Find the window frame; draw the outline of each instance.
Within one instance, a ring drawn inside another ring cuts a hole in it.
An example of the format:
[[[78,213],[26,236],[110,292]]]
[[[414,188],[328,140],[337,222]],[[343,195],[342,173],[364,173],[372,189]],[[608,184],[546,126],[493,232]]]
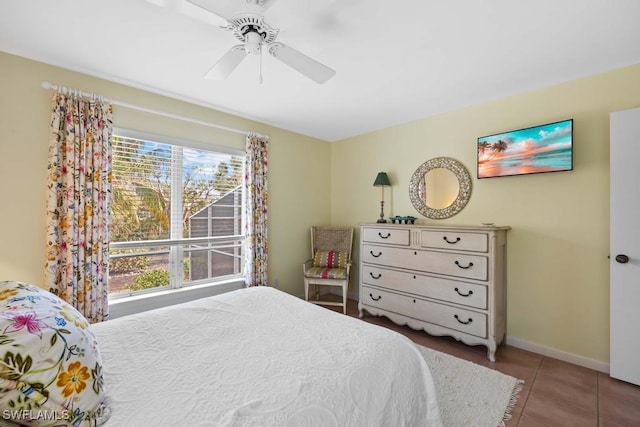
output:
[[[184,247],[194,244],[209,244],[214,243],[228,245],[224,247],[239,247],[241,255],[245,253],[246,245],[244,230],[240,230],[240,234],[235,234],[227,236],[189,237],[182,238],[177,236],[174,222],[176,218],[172,215],[169,239],[163,239],[140,241],[114,242],[110,240],[109,244],[110,252],[114,250],[148,248],[152,249],[147,255],[161,255],[168,254],[170,269],[170,282],[168,286],[160,286],[153,288],[108,295],[110,301],[117,301],[127,298],[171,292],[209,284],[227,284],[244,279],[243,264],[241,259],[240,273],[225,275],[185,282],[183,271],[179,266],[184,258],[184,253],[198,250],[197,248],[189,249]],[[172,147],[172,163],[177,161],[173,154],[180,153],[178,160],[181,170],[182,162],[182,149],[187,148],[213,152],[225,155],[241,157],[245,160],[243,164],[242,176],[245,176],[246,160],[246,152],[242,150],[164,135],[124,128],[114,127],[112,136],[167,144]],[[182,176],[172,176],[171,185],[172,194],[182,194]],[[171,197],[172,210],[181,211],[182,197]],[[110,259],[139,256],[139,254],[109,254]],[[241,224],[246,224],[244,198],[242,196],[241,207]],[[163,250],[152,250],[155,248],[167,248]],[[178,231],[182,232],[182,223]]]

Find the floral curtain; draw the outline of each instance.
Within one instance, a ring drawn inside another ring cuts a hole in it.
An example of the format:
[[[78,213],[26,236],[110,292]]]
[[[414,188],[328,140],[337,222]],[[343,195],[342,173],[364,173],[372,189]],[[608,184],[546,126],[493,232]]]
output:
[[[247,136],[246,145],[245,204],[246,234],[246,246],[244,270],[245,274],[245,282],[247,286],[267,286],[267,264],[268,246],[267,223],[267,209],[268,197],[267,180],[268,158],[268,138],[263,136],[251,133]]]
[[[108,282],[109,207],[111,192],[111,156],[112,108],[110,104],[94,97],[86,99],[79,93],[71,91],[58,91],[53,96],[48,166],[47,218],[47,233],[45,279],[46,287],[76,308],[92,323],[106,320],[108,316]]]

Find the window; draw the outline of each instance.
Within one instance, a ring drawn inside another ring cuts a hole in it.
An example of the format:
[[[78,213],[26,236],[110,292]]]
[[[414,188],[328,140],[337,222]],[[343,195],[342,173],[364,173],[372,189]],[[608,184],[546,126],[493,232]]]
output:
[[[132,131],[116,130],[112,138],[112,204],[110,230],[110,266],[109,275],[110,297],[177,288],[242,276],[243,231],[242,200],[245,153],[197,146],[193,143],[137,133]]]

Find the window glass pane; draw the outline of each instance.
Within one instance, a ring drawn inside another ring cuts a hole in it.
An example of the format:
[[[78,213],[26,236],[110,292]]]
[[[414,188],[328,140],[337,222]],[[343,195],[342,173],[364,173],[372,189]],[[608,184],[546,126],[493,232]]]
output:
[[[183,183],[182,187],[183,201],[183,223],[184,237],[200,237],[221,235],[223,231],[229,235],[240,234],[239,223],[235,225],[234,220],[239,220],[241,215],[242,186],[243,170],[243,159],[239,157],[193,149],[185,148],[183,152]],[[207,219],[212,219],[212,211],[217,220],[207,225]]]
[[[170,237],[171,191],[171,145],[113,136],[112,141],[113,146],[112,163],[113,174],[112,185],[112,205],[110,229],[110,241],[136,241],[166,239]]]
[[[112,250],[109,269],[109,289],[110,295],[127,295],[139,291],[151,289],[165,288],[170,285],[169,264],[169,252],[168,248],[153,248],[154,252],[162,251],[167,253],[162,254],[144,255],[150,249]],[[115,257],[122,254],[136,254],[135,256]]]
[[[200,281],[212,278],[236,275],[241,273],[242,257],[242,240],[237,240],[224,243],[193,244],[187,247],[184,257],[185,269],[185,281]]]

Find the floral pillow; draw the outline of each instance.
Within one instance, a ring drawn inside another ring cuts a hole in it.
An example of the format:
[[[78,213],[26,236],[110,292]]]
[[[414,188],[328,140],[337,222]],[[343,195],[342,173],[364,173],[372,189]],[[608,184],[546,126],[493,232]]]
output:
[[[75,308],[49,292],[30,284],[0,281],[0,413],[3,421],[29,426],[99,426],[107,421],[109,413],[102,371],[102,363],[96,340],[86,320]]]
[[[346,268],[347,262],[347,252],[337,251],[331,251],[317,250],[314,257],[314,267],[337,268]]]

